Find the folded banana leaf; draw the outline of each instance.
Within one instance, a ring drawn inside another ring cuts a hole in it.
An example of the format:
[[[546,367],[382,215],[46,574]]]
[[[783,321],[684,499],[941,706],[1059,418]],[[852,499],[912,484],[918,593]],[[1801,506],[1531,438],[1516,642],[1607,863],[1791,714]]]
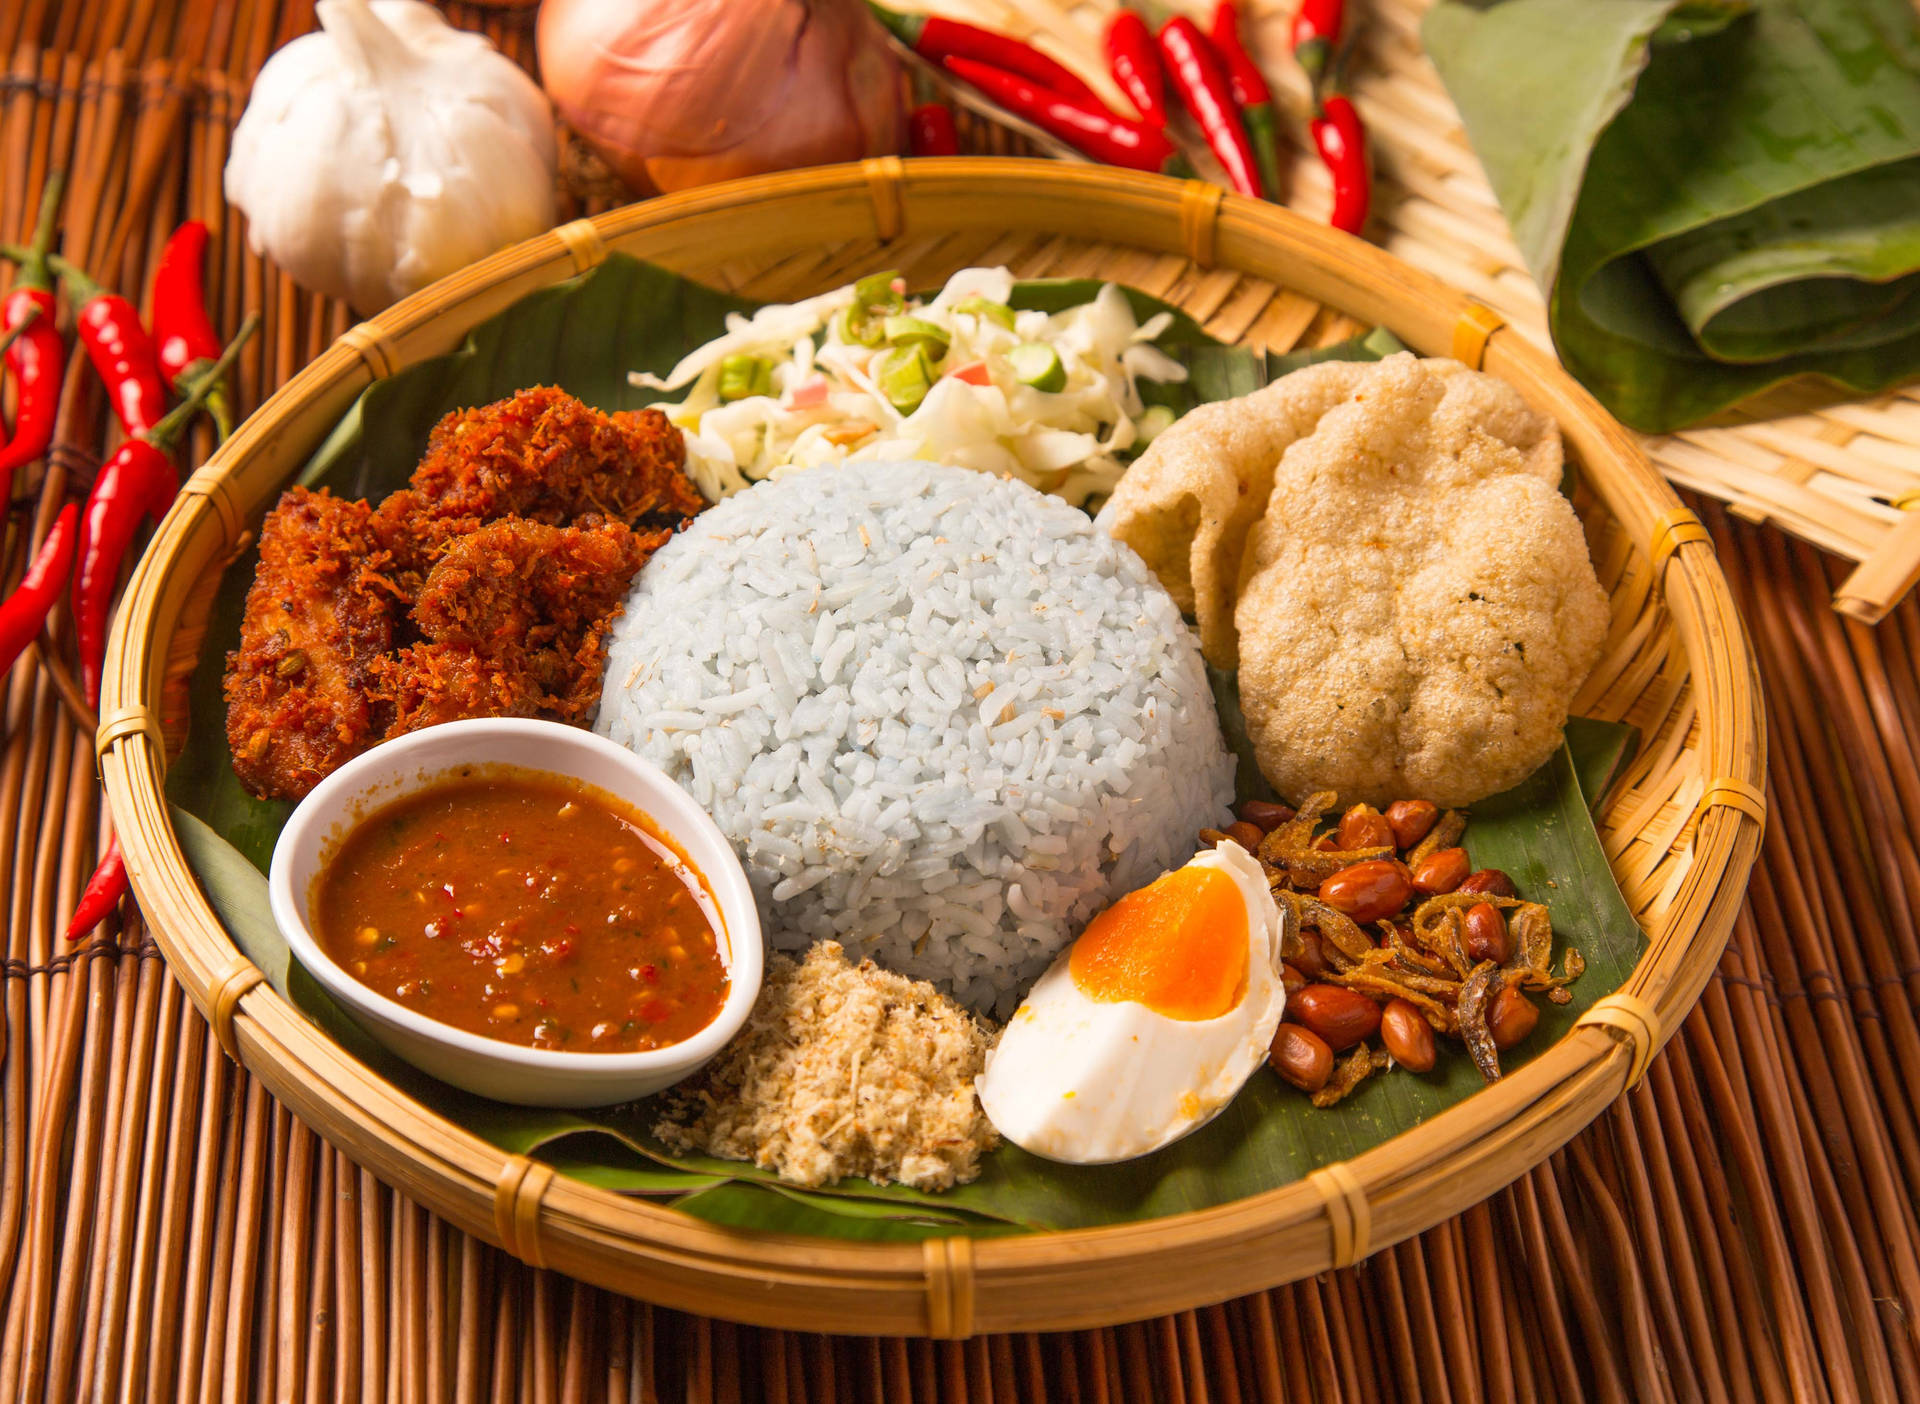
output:
[[[257,556],[246,552],[226,570],[210,616],[203,657],[192,679],[187,746],[167,773],[174,825],[189,864],[229,934],[269,981],[354,1057],[439,1114],[508,1152],[540,1156],[561,1171],[603,1188],[653,1197],[720,1224],[840,1238],[906,1240],[957,1234],[985,1236],[1133,1221],[1226,1202],[1277,1186],[1382,1142],[1473,1094],[1484,1084],[1463,1049],[1451,1048],[1432,1073],[1377,1076],[1339,1106],[1322,1112],[1262,1069],[1214,1123],[1154,1155],[1119,1166],[1075,1167],[1053,1164],[1005,1144],[987,1157],[980,1180],[938,1195],[853,1178],[817,1191],[796,1190],[751,1165],[670,1152],[650,1134],[655,1112],[650,1103],[593,1111],[542,1110],[495,1103],[452,1088],[403,1063],[370,1039],[292,958],[269,912],[265,869],[291,806],[248,796],[232,774],[221,692],[226,650],[234,646]],[[725,331],[725,315],[751,306],[619,255],[583,277],[532,295],[475,329],[461,349],[377,382],[362,395],[298,477],[343,494],[380,497],[405,483],[436,420],[448,410],[498,399],[535,383],[555,383],[605,410],[633,408],[658,396],[628,384],[627,370],[664,372],[689,351]],[[1589,961],[1569,1006],[1542,1005],[1540,1027],[1527,1046],[1504,1055],[1509,1068],[1558,1039],[1584,1009],[1625,981],[1645,942],[1613,879],[1588,809],[1635,744],[1632,727],[1574,720],[1561,751],[1520,787],[1476,805],[1465,843],[1476,866],[1500,867],[1549,906],[1556,931]],[[1157,344],[1188,367],[1188,381],[1141,388],[1176,411],[1248,392],[1302,365],[1323,359],[1376,360],[1403,347],[1384,329],[1336,345],[1275,356],[1221,345],[1167,303],[1130,291],[1138,315],[1176,312]],[[1016,304],[1052,311],[1090,301],[1102,284],[1091,279],[1020,283]],[[1260,784],[1241,725],[1232,675],[1212,678],[1229,740],[1242,755],[1243,798]]]
[[[1461,115],[1530,269],[1547,295],[1551,336],[1564,364],[1623,422],[1650,433],[1693,425],[1784,379],[1810,374],[1865,394],[1920,375],[1920,26],[1910,0],[1439,0],[1422,21],[1425,45]]]

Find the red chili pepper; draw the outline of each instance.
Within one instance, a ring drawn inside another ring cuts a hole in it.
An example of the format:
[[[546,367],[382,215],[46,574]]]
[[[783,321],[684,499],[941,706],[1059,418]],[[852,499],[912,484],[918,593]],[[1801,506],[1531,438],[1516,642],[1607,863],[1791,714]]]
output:
[[[1269,195],[1277,199],[1282,186],[1279,161],[1278,119],[1269,85],[1245,48],[1240,31],[1239,12],[1232,0],[1220,0],[1214,11],[1208,35],[1226,67],[1232,96],[1240,109],[1242,120],[1263,182]]]
[[[205,302],[205,257],[210,235],[205,222],[192,219],[176,229],[163,249],[156,270],[153,287],[153,331],[158,367],[166,381],[179,393],[186,394],[194,378],[219,358],[222,345]],[[231,433],[231,419],[223,386],[216,386],[206,401],[223,440]]]
[[[37,638],[52,607],[66,587],[73,566],[78,505],[69,503],[62,509],[15,591],[0,606],[0,676],[4,676],[30,643]]]
[[[1348,97],[1338,93],[1326,96],[1322,104],[1322,114],[1311,121],[1310,128],[1315,145],[1332,178],[1335,199],[1329,224],[1350,233],[1359,233],[1366,223],[1370,201],[1370,190],[1364,126]]]
[[[165,514],[178,490],[179,476],[170,454],[202,408],[206,398],[259,322],[251,315],[237,336],[203,377],[195,382],[181,404],[150,427],[125,439],[100,469],[81,516],[77,570],[74,577],[75,624],[84,691],[90,706],[99,706],[108,617],[120,566],[144,517],[157,521]]]
[[[1098,95],[1072,71],[1029,44],[1011,36],[939,16],[903,14],[870,2],[869,7],[880,23],[915,53],[937,65],[952,57],[984,63],[1023,76],[1052,91],[1098,105]]]
[[[1264,194],[1260,174],[1233,100],[1224,66],[1207,39],[1190,19],[1180,16],[1168,21],[1159,32],[1159,46],[1172,85],[1202,130],[1210,148],[1221,163],[1234,191],[1260,199]]]
[[[10,498],[13,472],[43,456],[51,442],[65,373],[66,347],[56,324],[56,297],[47,255],[54,238],[64,179],[59,171],[50,174],[44,187],[33,242],[21,261],[13,286],[0,306],[0,332],[12,338],[4,356],[15,380],[16,411],[11,440],[0,451],[0,502]]]
[[[129,882],[125,863],[118,840],[114,834],[102,855],[94,873],[85,888],[66,929],[65,936],[68,941],[78,941],[96,927],[117,909],[121,899],[129,890]]]
[[[1123,7],[1114,13],[1105,32],[1105,48],[1112,77],[1133,104],[1143,122],[1157,129],[1164,129],[1168,120],[1164,75],[1157,46],[1144,19],[1135,11]]]
[[[1302,0],[1293,22],[1290,37],[1291,46],[1296,59],[1309,78],[1317,98],[1323,80],[1331,65],[1334,51],[1340,42],[1344,19],[1345,0]]]
[[[126,438],[100,469],[87,501],[81,527],[80,565],[74,580],[75,623],[85,693],[90,706],[99,705],[108,616],[119,567],[143,518],[159,519],[166,512],[179,488],[179,474],[168,454],[144,437]]]
[[[127,433],[140,435],[154,428],[167,414],[168,393],[159,371],[154,343],[130,301],[116,293],[109,292],[71,264],[61,262],[56,266],[77,309],[75,327]]]
[[[1027,78],[957,56],[942,61],[949,70],[1016,115],[1024,117],[1098,162],[1155,173],[1165,171],[1175,155],[1173,146],[1162,133],[1118,116],[1109,110],[1038,86]]]
[[[925,103],[914,109],[909,118],[910,152],[915,156],[925,157],[958,155],[960,151],[959,141],[952,112],[944,103]]]

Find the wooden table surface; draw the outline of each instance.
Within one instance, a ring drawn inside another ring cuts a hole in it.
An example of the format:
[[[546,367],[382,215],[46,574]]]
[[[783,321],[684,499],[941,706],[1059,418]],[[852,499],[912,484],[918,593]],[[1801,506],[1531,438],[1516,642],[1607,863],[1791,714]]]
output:
[[[939,1343],[817,1337],[729,1326],[644,1306],[525,1267],[396,1197],[296,1122],[214,1047],[133,912],[73,953],[57,937],[93,863],[101,820],[89,725],[62,696],[59,676],[30,656],[6,683],[0,780],[0,859],[8,900],[0,1143],[0,1397],[30,1399],[449,1399],[1708,1400],[1920,1398],[1920,1274],[1913,1206],[1920,1188],[1920,936],[1914,909],[1920,882],[1920,607],[1910,599],[1875,629],[1839,618],[1827,603],[1847,564],[1698,501],[1746,614],[1768,692],[1772,765],[1766,846],[1720,974],[1645,1081],[1563,1151],[1465,1216],[1338,1273],[1197,1312],[1102,1331]],[[49,163],[74,172],[65,249],[124,288],[146,288],[157,243],[181,217],[206,217],[217,229],[216,308],[226,326],[258,308],[267,327],[239,373],[246,405],[290,376],[349,322],[249,254],[219,199],[219,171],[248,78],[275,46],[313,26],[309,0],[10,0],[0,8],[0,50],[12,57],[0,99],[0,234],[22,236]],[[1537,306],[1443,97],[1362,77],[1359,103],[1375,129],[1383,193],[1375,239],[1432,270],[1500,296],[1517,323]],[[99,397],[75,378],[52,459],[16,480],[2,559],[10,586],[61,502],[84,490],[107,443]],[[1376,8],[1358,71],[1407,75],[1416,4]],[[531,63],[531,10],[452,6],[451,15]],[[1092,8],[974,4],[990,20],[1085,38]],[[1296,199],[1309,215],[1324,210],[1324,181],[1302,160]],[[1259,41],[1276,56],[1283,6],[1260,6]]]

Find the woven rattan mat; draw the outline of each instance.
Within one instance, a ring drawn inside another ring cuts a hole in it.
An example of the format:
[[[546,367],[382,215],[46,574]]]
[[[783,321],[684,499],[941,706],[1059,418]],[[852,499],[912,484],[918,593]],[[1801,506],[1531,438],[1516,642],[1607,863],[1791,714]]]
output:
[[[1920,1186],[1920,942],[1913,902],[1920,889],[1920,606],[1909,600],[1875,630],[1840,618],[1827,605],[1848,565],[1702,501],[1699,505],[1750,621],[1770,706],[1771,821],[1749,900],[1715,982],[1641,1087],[1550,1161],[1460,1219],[1335,1274],[1206,1310],[1100,1332],[937,1343],[814,1337],[732,1327],[657,1310],[523,1267],[391,1194],[297,1123],[217,1051],[132,914],[116,940],[62,952],[56,935],[92,866],[100,814],[89,727],[62,699],[61,679],[29,659],[6,684],[0,782],[0,866],[7,898],[0,1157],[0,1399],[616,1399],[1509,1400],[1920,1399],[1920,1271],[1912,1206]],[[0,232],[19,235],[50,160],[74,172],[66,249],[126,288],[145,288],[156,241],[183,215],[217,218],[224,143],[247,79],[276,45],[311,26],[311,0],[244,6],[216,0],[2,0],[0,48],[12,61],[0,101]],[[1381,74],[1360,88],[1387,175],[1385,243],[1527,324],[1538,311],[1444,100],[1411,51],[1413,10],[1376,4],[1367,15]],[[347,323],[248,256],[230,227],[222,239],[221,312],[260,307],[268,324],[240,376],[247,404],[292,374]],[[16,484],[0,583],[11,584],[56,504],[88,479],[102,443],[97,395],[71,393],[54,462]],[[1900,423],[1910,406],[1828,411],[1826,447]],[[527,60],[531,10],[459,11]],[[1316,213],[1325,195],[1303,161],[1301,205]]]

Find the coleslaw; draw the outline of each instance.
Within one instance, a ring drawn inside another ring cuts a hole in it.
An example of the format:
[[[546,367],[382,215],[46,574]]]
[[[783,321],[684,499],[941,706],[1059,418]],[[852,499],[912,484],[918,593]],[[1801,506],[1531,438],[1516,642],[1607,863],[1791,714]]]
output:
[[[1014,477],[1087,509],[1111,493],[1131,457],[1174,418],[1170,410],[1142,402],[1139,381],[1184,382],[1186,369],[1152,343],[1172,321],[1165,312],[1139,322],[1121,288],[1109,283],[1088,303],[1053,313],[1010,306],[1016,279],[1004,267],[960,270],[931,300],[910,299],[898,274],[882,273],[815,298],[730,317],[727,333],[686,356],[665,378],[633,372],[636,386],[687,392],[679,402],[659,406],[687,438],[687,472],[710,501],[790,471],[858,459],[928,459]]]

